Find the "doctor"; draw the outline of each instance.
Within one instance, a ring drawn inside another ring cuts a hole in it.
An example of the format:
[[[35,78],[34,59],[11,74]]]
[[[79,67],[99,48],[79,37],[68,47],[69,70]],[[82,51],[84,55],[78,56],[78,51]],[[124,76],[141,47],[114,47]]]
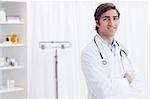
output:
[[[115,34],[117,30],[119,23],[120,14],[114,4],[110,3],[104,3],[100,5],[99,5],[96,10],[94,15],[96,24],[96,28],[97,34],[93,39],[85,48],[82,53],[82,68],[86,81],[88,89],[88,99],[127,99],[127,97],[132,97],[132,98],[129,99],[134,99],[133,97],[136,97],[140,89],[140,81],[131,64],[127,50],[119,43],[114,39]]]

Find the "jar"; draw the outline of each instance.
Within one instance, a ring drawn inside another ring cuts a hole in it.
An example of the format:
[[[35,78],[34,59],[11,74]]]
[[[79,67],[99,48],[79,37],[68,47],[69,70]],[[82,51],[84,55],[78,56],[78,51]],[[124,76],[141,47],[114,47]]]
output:
[[[11,35],[6,35],[5,40],[5,42],[11,42]]]
[[[18,42],[18,36],[14,34],[11,36],[11,40],[12,44],[17,44]]]
[[[0,21],[6,21],[6,13],[4,9],[2,8],[0,8]]]

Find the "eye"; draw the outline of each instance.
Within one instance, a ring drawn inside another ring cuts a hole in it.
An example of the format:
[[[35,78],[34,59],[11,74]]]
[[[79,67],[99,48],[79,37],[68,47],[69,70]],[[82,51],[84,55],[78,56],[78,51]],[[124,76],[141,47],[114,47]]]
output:
[[[103,21],[108,21],[110,19],[107,17],[102,18]]]
[[[117,20],[119,20],[119,18],[120,17],[116,16],[112,19]]]

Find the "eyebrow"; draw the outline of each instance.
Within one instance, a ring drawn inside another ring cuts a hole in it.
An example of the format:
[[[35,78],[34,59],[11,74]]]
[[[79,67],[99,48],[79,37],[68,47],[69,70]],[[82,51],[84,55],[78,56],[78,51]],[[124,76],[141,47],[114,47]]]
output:
[[[110,18],[110,16],[103,16],[100,18]],[[114,17],[119,17],[117,16],[111,16]]]

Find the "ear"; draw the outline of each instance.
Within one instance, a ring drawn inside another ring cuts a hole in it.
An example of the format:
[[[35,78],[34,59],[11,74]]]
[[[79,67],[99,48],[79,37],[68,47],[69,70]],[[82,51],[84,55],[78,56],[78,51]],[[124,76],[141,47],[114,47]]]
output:
[[[99,27],[100,25],[98,20],[94,21],[96,22],[96,26]]]

